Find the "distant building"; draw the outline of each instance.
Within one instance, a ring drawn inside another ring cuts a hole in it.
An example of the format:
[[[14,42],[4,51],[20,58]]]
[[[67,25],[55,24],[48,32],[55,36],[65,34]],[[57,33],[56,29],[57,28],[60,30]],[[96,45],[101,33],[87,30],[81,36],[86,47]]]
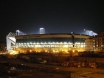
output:
[[[98,52],[104,52],[104,32],[101,33],[95,36],[92,36],[92,38],[88,39],[85,41],[86,45],[86,50]]]
[[[45,34],[45,29],[44,28],[40,28],[40,30],[39,28],[40,34]]]
[[[7,50],[14,50],[20,52],[51,52],[55,53],[59,52],[63,52],[67,53],[71,51],[74,52],[81,52],[85,51],[85,40],[90,38],[90,36],[81,34],[66,33],[62,33],[46,34],[39,34],[23,35],[15,35],[11,33],[9,33],[7,37]],[[13,41],[14,40],[16,41]]]
[[[0,51],[6,51],[6,43],[4,42],[0,42]]]
[[[94,44],[93,39],[91,38],[87,39],[85,41],[86,46],[85,44],[85,51],[94,51],[94,46],[93,48]]]

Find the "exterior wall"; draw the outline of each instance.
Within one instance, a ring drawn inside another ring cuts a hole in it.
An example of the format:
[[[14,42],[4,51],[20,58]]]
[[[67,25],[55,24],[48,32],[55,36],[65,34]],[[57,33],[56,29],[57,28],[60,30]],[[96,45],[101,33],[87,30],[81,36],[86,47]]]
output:
[[[11,42],[8,38],[7,36],[6,38],[7,50],[10,50],[11,48]]]
[[[29,51],[32,52],[30,51],[41,52],[65,52],[74,51],[72,52],[78,51],[76,52],[81,51],[85,51],[85,40],[90,37],[85,35],[71,34],[36,34],[34,35],[30,35],[16,36],[15,39],[16,37],[16,41],[15,50],[16,50],[20,52],[25,52]]]
[[[25,35],[15,36],[16,39],[24,39],[37,38],[72,38],[72,34],[35,34],[31,35]],[[90,37],[86,35],[82,35],[78,34],[79,35],[74,34],[74,38],[85,38],[86,39]]]
[[[86,39],[85,42],[86,46],[85,44],[85,50],[88,51],[94,51],[94,47],[95,49],[94,44],[94,43],[93,39]]]
[[[84,42],[86,42],[86,50],[88,50],[96,52],[104,52],[104,32],[101,33],[95,36],[90,39],[88,39]]]
[[[15,45],[16,41],[15,36],[15,34],[10,32],[6,37],[6,49],[8,50],[12,50],[13,49],[12,46]]]
[[[95,40],[95,46],[94,44],[95,48],[95,52],[96,51],[104,52],[104,32],[101,33],[97,35],[98,36],[93,37],[94,42]]]

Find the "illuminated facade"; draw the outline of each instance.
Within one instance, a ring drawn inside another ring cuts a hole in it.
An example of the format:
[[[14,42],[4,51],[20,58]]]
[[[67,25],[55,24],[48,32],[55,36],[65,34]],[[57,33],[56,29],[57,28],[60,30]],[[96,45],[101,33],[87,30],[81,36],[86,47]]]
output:
[[[87,39],[85,41],[86,46],[85,47],[86,52],[87,51],[94,51],[94,47],[95,49],[94,44],[94,40],[91,38]]]
[[[54,53],[61,52],[66,52],[66,53],[70,51],[79,51],[77,52],[85,51],[85,40],[89,38],[89,36],[80,34],[35,34],[31,35],[23,35],[15,36],[16,41],[15,45],[12,46],[12,50],[13,49],[19,52],[56,52]]]
[[[86,51],[90,51],[99,52],[104,52],[104,32],[101,33],[95,36],[93,36],[90,38],[85,40],[86,47]]]

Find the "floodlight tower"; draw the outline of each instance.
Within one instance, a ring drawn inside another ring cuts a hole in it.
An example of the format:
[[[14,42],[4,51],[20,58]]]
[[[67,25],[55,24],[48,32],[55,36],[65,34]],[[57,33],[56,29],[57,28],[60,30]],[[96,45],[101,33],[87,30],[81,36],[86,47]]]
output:
[[[19,35],[20,31],[21,30],[16,30],[16,35]]]
[[[44,28],[40,28],[40,30],[39,28],[40,34],[45,34],[45,29]]]

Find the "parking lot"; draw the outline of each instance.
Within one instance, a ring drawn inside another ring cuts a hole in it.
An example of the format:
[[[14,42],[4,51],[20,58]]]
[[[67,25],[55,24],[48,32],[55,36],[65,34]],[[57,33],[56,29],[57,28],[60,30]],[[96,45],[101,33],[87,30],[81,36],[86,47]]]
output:
[[[80,77],[87,78],[91,77],[94,78],[98,78],[96,77],[100,76],[100,78],[104,78],[104,70],[102,69],[97,68],[85,67],[77,67],[65,66],[57,65],[58,61],[57,63],[53,62],[50,61],[51,64],[43,63],[38,63],[41,61],[37,62],[33,61],[29,61],[25,59],[21,58],[9,59],[5,57],[0,57],[0,63],[1,61],[0,65],[2,65],[6,71],[4,72],[8,73],[6,75],[2,75],[2,76],[9,77],[13,77],[11,78],[15,77],[20,78],[26,77],[24,78],[42,78],[40,77],[47,78],[47,77],[54,78],[77,78],[75,77],[79,78],[77,77],[82,78]],[[46,60],[45,58],[44,60]],[[3,73],[2,71],[1,75],[2,73]],[[39,61],[39,58],[38,59]]]

